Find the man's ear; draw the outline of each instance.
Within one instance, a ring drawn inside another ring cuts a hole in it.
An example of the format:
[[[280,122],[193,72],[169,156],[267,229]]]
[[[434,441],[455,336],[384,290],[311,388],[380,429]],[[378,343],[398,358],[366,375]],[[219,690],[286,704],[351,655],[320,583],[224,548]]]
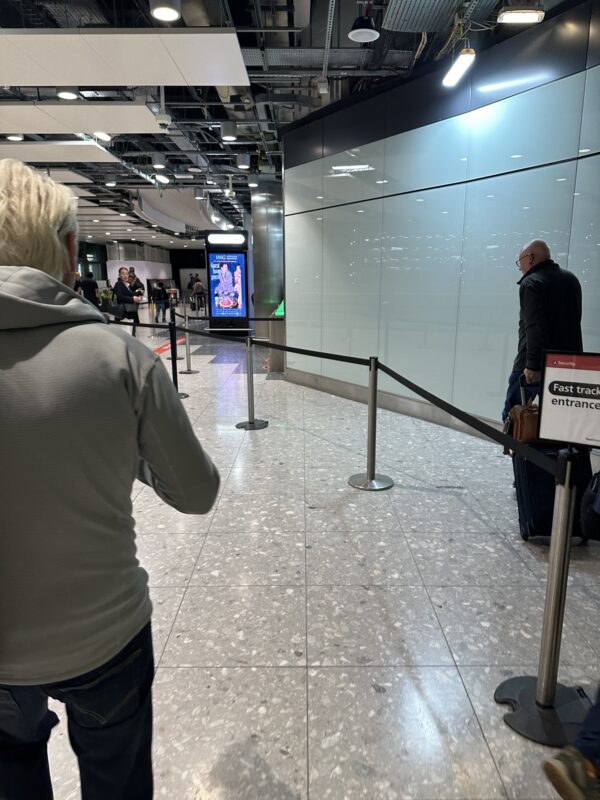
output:
[[[68,232],[64,238],[65,247],[67,252],[67,262],[63,277],[63,281],[70,289],[74,288],[76,280],[78,248],[77,238],[74,232]]]

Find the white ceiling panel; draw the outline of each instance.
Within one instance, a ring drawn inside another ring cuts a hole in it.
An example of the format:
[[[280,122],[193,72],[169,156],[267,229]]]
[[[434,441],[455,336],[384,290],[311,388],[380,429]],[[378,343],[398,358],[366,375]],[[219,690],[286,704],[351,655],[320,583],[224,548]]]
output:
[[[91,134],[95,131],[104,131],[113,135],[128,134],[161,133],[160,128],[153,113],[145,104],[108,102],[84,102],[64,103],[59,101],[50,103],[0,103],[0,133],[49,134],[74,134],[80,132]]]
[[[65,184],[90,184],[94,182],[90,179],[74,171],[70,170],[51,169],[48,171],[50,177],[57,182]],[[73,191],[77,191],[74,188]],[[78,196],[84,196],[83,194]]]
[[[165,32],[161,35],[161,39],[189,85],[202,86],[210,85],[221,86],[249,85],[249,79],[236,33],[215,33],[203,37],[200,44],[197,33],[182,32],[174,37]],[[198,52],[201,44],[202,51]]]
[[[115,86],[188,85],[201,86],[224,85],[248,85],[249,81],[236,33],[230,29],[215,28],[95,30],[86,29],[52,30],[31,28],[22,30],[0,29],[0,76],[4,85],[35,86]]]
[[[33,133],[63,134],[68,132],[60,122],[44,113],[38,104],[22,102],[20,103],[0,103],[0,132],[4,134],[17,133]]]
[[[34,142],[12,143],[0,143],[0,158],[12,158],[29,163],[59,163],[63,162],[82,163],[96,163],[115,162],[119,161],[115,156],[95,143],[86,141],[78,141],[69,143],[57,142],[50,142],[42,143]]]

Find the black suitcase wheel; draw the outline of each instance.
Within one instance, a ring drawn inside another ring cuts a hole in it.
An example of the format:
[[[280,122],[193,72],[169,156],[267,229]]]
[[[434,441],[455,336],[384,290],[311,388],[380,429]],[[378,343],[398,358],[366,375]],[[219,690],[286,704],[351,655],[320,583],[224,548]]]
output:
[[[529,539],[529,535],[527,532],[527,531],[520,527],[520,534],[523,541],[528,541]]]

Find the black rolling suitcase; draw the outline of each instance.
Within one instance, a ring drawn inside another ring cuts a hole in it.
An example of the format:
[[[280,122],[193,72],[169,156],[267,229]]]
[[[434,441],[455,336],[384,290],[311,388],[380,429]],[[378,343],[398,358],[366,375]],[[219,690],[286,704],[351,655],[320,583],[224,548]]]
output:
[[[513,463],[517,495],[518,513],[521,537],[526,541],[530,538],[540,536],[551,536],[555,489],[555,480],[553,476],[515,453],[513,457]],[[574,480],[577,490],[573,529],[573,536],[582,537],[580,518],[581,500],[584,492],[592,477],[591,465],[589,451],[580,450]],[[558,447],[535,446],[536,450],[545,454],[556,460],[558,456]]]

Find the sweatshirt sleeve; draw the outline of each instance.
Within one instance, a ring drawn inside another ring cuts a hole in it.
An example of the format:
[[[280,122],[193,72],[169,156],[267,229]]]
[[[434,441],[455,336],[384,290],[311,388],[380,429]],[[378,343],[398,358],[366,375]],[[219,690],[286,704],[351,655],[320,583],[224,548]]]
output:
[[[536,281],[525,281],[520,288],[520,303],[526,341],[526,368],[535,371],[541,370],[542,356],[546,323],[545,311],[541,284]]]
[[[138,412],[138,442],[140,457],[138,478],[153,488],[164,501],[182,513],[203,514],[210,510],[216,498],[220,481],[217,469],[204,451],[193,430],[187,415],[162,363],[157,359],[148,374],[144,387]]]

